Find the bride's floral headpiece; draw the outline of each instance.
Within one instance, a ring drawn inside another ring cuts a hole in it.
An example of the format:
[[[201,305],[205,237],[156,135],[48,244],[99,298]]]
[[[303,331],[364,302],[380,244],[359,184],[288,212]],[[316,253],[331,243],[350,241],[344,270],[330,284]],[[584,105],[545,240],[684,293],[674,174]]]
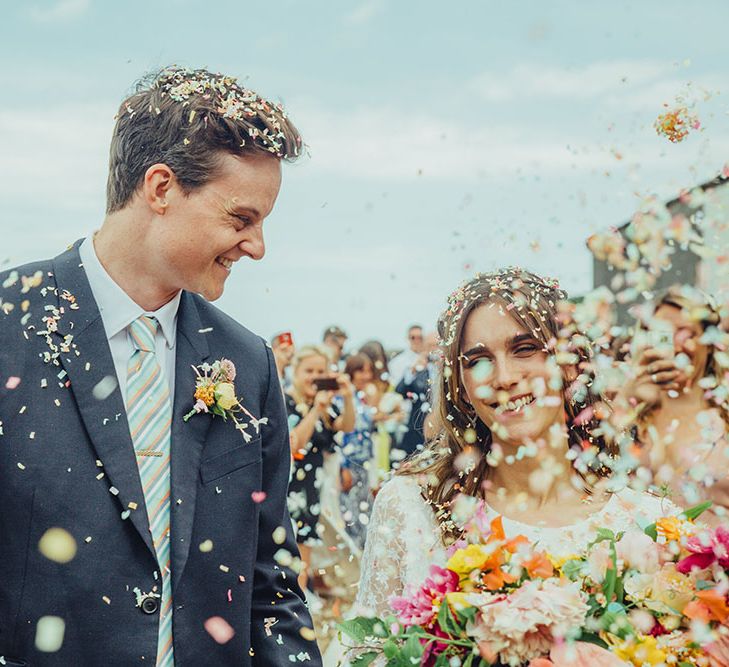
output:
[[[521,311],[527,308],[534,309],[537,305],[536,300],[525,297],[523,293],[524,286],[535,295],[540,294],[546,297],[550,307],[555,307],[558,302],[567,299],[567,294],[560,288],[558,279],[538,276],[519,267],[509,267],[492,272],[484,273],[479,272],[475,276],[461,284],[448,298],[447,307],[439,319],[439,333],[442,345],[452,345],[457,329],[457,324],[474,300],[483,300],[485,288],[492,294],[497,294],[508,304],[507,309]],[[539,317],[546,317],[549,313],[541,312]]]

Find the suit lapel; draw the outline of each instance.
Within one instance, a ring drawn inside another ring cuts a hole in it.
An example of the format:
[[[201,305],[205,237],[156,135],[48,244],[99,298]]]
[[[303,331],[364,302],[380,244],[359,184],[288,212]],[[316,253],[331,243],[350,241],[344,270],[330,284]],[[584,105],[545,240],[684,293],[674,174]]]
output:
[[[70,380],[70,387],[92,444],[103,467],[98,470],[109,479],[110,491],[120,500],[120,515],[132,523],[150,550],[154,555],[144,497],[122,396],[118,386],[105,398],[94,398],[94,389],[103,381],[116,383],[117,377],[103,323],[84,270],[80,267],[78,243],[54,260],[55,279],[58,288],[59,308],[63,308],[55,338],[57,344],[71,336],[72,340],[67,352],[62,352],[59,359]],[[77,309],[71,309],[71,302],[63,296],[64,290],[74,298]]]
[[[194,405],[195,375],[191,367],[201,365],[209,355],[208,344],[192,294],[183,292],[178,313],[175,374],[175,389],[171,438],[171,535],[173,590],[182,574],[189,553],[193,524],[201,454],[207,433],[212,420],[210,415],[196,415],[185,423],[182,418]]]

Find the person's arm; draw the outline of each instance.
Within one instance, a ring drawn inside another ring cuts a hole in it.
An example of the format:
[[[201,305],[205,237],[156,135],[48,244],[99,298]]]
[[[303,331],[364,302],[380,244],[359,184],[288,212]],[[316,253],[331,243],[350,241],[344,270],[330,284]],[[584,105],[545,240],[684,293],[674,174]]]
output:
[[[339,386],[338,394],[342,397],[343,408],[341,413],[333,422],[333,426],[334,430],[348,433],[353,431],[355,427],[356,415],[353,396],[354,392],[353,386],[347,376],[339,376],[337,379]]]
[[[322,413],[322,397],[318,396],[325,392],[319,392],[313,406],[305,416],[292,428],[291,453],[294,458],[301,458],[303,449],[305,450],[313,435],[317,423]]]
[[[259,504],[258,538],[251,607],[251,644],[253,664],[287,665],[293,662],[311,667],[321,667],[321,656],[314,636],[313,625],[295,574],[284,562],[279,554],[298,558],[298,551],[286,502],[289,473],[289,442],[286,411],[283,402],[272,352],[266,348],[269,368],[268,388],[262,415],[268,418],[268,423],[261,426],[263,466],[262,489],[265,493],[265,500]]]

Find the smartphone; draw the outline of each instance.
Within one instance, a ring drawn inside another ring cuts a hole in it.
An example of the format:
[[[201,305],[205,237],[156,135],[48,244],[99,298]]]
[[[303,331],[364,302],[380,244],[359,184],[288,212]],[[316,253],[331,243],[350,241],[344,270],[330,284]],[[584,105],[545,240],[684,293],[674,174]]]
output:
[[[318,378],[313,381],[313,383],[317,391],[336,391],[340,388],[336,378]]]

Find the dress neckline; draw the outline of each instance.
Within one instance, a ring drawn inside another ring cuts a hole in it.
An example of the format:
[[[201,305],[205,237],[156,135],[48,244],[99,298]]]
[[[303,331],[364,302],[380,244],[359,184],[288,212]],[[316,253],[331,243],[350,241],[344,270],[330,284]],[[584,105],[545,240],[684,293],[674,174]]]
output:
[[[618,494],[613,492],[607,502],[598,510],[578,521],[558,526],[549,526],[541,524],[531,524],[510,518],[498,512],[485,501],[485,506],[490,513],[495,516],[501,516],[502,520],[508,524],[522,527],[529,530],[557,530],[574,529],[592,521],[610,509],[618,499]]]

